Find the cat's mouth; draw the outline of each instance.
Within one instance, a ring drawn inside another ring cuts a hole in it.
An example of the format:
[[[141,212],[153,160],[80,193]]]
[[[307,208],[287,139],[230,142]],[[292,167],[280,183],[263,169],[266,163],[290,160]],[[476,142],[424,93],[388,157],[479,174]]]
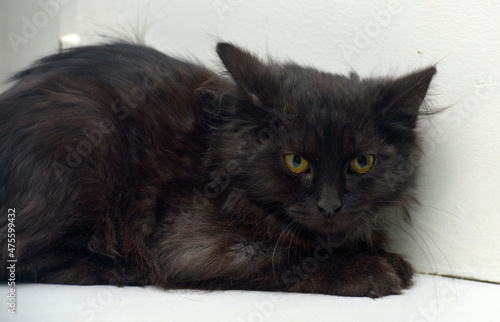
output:
[[[286,215],[296,222],[310,230],[316,231],[322,233],[337,233],[352,230],[363,225],[364,221],[362,218],[362,212],[349,212],[341,211],[330,216],[326,216],[320,213],[314,213],[302,211],[294,209],[289,209]]]

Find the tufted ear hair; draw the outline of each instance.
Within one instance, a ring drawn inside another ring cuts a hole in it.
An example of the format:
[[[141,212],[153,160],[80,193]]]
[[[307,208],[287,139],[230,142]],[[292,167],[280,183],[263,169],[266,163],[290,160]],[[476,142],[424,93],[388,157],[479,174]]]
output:
[[[409,130],[415,127],[417,118],[421,113],[420,108],[424,100],[433,77],[436,72],[434,65],[393,80],[388,81],[380,92],[375,107],[383,117],[385,121],[395,129]]]
[[[218,43],[216,49],[219,56],[226,68],[242,91],[254,105],[261,107],[262,103],[270,94],[273,76],[272,75],[270,66],[266,65],[247,51],[243,50],[232,44],[228,43]]]

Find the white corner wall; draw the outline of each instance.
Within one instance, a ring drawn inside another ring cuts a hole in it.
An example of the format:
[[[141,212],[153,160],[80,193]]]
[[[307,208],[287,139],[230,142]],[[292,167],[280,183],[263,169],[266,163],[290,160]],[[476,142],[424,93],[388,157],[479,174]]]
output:
[[[422,206],[415,210],[413,228],[402,228],[396,233],[392,247],[406,255],[420,271],[500,282],[500,165],[500,3],[494,1],[440,0],[405,1],[401,0],[323,1],[209,0],[134,1],[58,0],[61,4],[61,12],[57,16],[60,35],[71,32],[79,34],[84,45],[102,40],[96,34],[117,35],[110,30],[123,32],[148,26],[146,37],[147,43],[167,53],[199,61],[214,68],[221,68],[213,51],[217,39],[235,42],[265,57],[292,60],[327,71],[344,74],[354,70],[363,76],[392,74],[397,75],[422,66],[437,64],[438,72],[432,84],[430,103],[437,107],[451,106],[448,110],[420,124],[425,143],[425,154],[422,162],[419,196]],[[57,41],[47,26],[28,43],[43,47],[48,42]],[[11,54],[10,59],[29,56],[27,44],[17,56]],[[8,26],[19,30],[20,18],[15,18]],[[40,10],[40,5],[34,2],[35,10]],[[10,6],[19,2],[8,0]],[[1,19],[1,28],[7,28]]]

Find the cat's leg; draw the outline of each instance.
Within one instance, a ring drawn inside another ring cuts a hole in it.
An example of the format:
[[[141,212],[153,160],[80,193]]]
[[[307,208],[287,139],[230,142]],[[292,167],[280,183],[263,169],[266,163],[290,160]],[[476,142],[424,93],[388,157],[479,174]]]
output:
[[[399,293],[402,289],[411,285],[412,268],[409,264],[396,255],[380,251],[364,252],[335,248],[321,242],[301,244],[291,240],[279,240],[265,239],[255,231],[239,228],[229,222],[208,222],[196,216],[185,214],[181,220],[173,222],[161,233],[161,237],[154,242],[152,247],[155,251],[154,257],[162,275],[160,285],[167,288],[230,289],[266,290],[332,294],[347,296],[363,296],[376,297]]]
[[[184,287],[214,289],[237,289],[264,290],[330,294],[346,296],[362,296],[377,297],[400,293],[402,289],[409,287],[413,273],[411,266],[397,255],[389,254],[382,255],[359,253],[353,251],[339,250],[318,257],[311,251],[281,248],[275,248],[250,241],[246,243],[240,242],[228,248],[221,247],[212,249],[206,245],[199,245],[184,255],[178,254],[180,262],[176,262],[175,257],[171,257],[172,262],[167,267],[167,287]]]
[[[22,282],[60,284],[85,285],[104,284],[120,284],[119,274],[113,273],[109,268],[104,266],[102,263],[98,264],[86,259],[71,259],[66,257],[53,258],[49,256],[44,259],[36,259],[35,261],[19,262],[18,282]],[[109,282],[114,281],[114,283]]]
[[[63,284],[83,285],[102,284],[110,284],[121,285],[134,284],[130,279],[131,276],[126,275],[118,259],[98,255],[94,252],[83,249],[72,249],[68,248],[63,245],[49,245],[45,251],[33,247],[28,243],[26,248],[21,248],[16,263],[16,278],[17,282]],[[0,280],[5,280],[7,271],[0,270]]]
[[[288,281],[293,285],[291,290],[298,292],[316,292],[347,296],[368,296],[374,298],[392,294],[399,294],[401,290],[407,288],[412,285],[412,277],[414,273],[413,269],[410,264],[397,255],[380,251],[376,254],[364,253],[359,253],[355,251],[339,250],[334,253],[332,257],[327,259],[322,266],[318,265],[318,269],[307,274],[307,264],[302,266],[303,270],[302,275],[297,274],[293,275],[289,274]]]

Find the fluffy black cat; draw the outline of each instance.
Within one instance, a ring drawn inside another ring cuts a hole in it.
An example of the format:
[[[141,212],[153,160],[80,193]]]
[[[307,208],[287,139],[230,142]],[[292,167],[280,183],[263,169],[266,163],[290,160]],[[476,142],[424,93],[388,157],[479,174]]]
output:
[[[399,78],[379,78],[361,79],[353,73],[348,78],[289,63],[264,62],[232,44],[218,43],[217,52],[230,75],[224,76],[197,65],[174,59],[146,46],[119,43],[78,48],[42,59],[14,77],[15,85],[0,96],[0,277],[5,281],[11,277],[6,262],[15,258],[17,282],[80,284],[153,285],[170,288],[273,290],[376,297],[397,293],[411,285],[413,268],[399,256],[383,250],[386,223],[405,217],[413,199],[409,191],[415,176],[411,161],[418,155],[418,139],[414,130],[427,89],[436,70],[432,66]]]

